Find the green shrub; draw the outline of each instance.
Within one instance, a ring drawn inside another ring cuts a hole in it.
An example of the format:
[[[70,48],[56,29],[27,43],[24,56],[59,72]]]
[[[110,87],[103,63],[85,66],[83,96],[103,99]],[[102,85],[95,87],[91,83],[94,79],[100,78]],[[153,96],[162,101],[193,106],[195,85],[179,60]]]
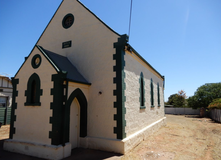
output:
[[[201,107],[207,108],[209,104],[213,102],[213,100],[218,99],[216,98],[221,98],[221,82],[217,83],[207,83],[204,85],[200,86],[194,94],[194,96],[189,97],[188,101],[188,105],[193,108],[195,109],[198,108],[203,108]]]
[[[215,99],[209,104],[208,108],[211,109],[216,109],[214,108],[219,109],[221,109],[221,98],[217,98],[219,99]]]

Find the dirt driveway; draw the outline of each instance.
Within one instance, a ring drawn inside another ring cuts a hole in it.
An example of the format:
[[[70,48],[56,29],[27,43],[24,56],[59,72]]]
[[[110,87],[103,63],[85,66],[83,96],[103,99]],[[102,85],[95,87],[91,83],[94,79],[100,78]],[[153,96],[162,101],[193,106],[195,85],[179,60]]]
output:
[[[135,159],[150,160],[207,160],[221,160],[221,124],[214,122],[208,118],[197,118],[196,116],[192,116],[170,115],[166,115],[167,119],[167,126],[163,127],[157,132],[154,135],[150,136],[148,140],[144,141],[139,145],[132,151],[122,157],[122,160],[131,160]]]
[[[148,140],[144,141],[136,147],[130,152],[123,156],[118,154],[114,155],[106,152],[102,159],[109,160],[146,160],[221,160],[221,124],[214,122],[208,118],[198,118],[195,116],[188,116],[166,115],[167,119],[167,126],[163,127],[157,132],[154,135],[150,136]],[[4,126],[0,130],[0,140],[7,138],[9,126]],[[91,159],[95,153],[96,157],[100,157],[96,154],[104,154],[104,152],[101,152],[89,150],[85,150],[85,154],[93,153],[91,157],[88,155]],[[76,158],[76,154],[72,154],[68,159]],[[78,153],[79,159],[82,159],[81,154],[83,153]]]

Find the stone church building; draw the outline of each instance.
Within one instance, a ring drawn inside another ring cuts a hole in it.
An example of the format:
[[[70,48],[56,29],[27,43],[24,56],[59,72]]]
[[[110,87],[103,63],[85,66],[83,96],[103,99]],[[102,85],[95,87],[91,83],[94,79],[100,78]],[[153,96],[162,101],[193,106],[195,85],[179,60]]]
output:
[[[78,0],[63,0],[54,15],[30,53],[12,80],[13,88],[11,120],[10,131],[10,138],[4,142],[4,149],[10,151],[48,159],[61,159],[70,156],[72,149],[78,147],[89,148],[120,153],[124,154],[130,150],[157,130],[166,123],[164,108],[164,77],[136,52],[134,48],[128,43],[128,35],[120,35],[114,31],[102,21]]]

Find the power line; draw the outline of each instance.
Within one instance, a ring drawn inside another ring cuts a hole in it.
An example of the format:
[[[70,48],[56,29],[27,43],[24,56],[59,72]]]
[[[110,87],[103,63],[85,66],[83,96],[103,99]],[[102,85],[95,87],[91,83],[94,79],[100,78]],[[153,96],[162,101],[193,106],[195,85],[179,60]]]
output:
[[[130,37],[130,33],[131,23],[132,12],[132,8],[133,0],[131,0],[130,13],[129,22],[129,26],[128,37]],[[128,40],[129,42],[129,39]]]

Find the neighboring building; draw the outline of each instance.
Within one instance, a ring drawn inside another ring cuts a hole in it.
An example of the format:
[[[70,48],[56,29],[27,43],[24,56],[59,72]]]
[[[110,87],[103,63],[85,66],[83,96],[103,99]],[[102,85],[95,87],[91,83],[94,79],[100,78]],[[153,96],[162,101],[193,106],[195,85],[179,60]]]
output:
[[[12,83],[10,79],[11,78],[5,77],[7,76],[0,75],[0,122],[3,124],[9,124],[10,122],[10,115],[12,100]]]
[[[12,91],[12,83],[10,79],[11,78],[5,77],[7,76],[0,75],[0,108],[3,107],[1,108],[11,107]]]
[[[12,118],[10,132],[10,139],[4,142],[4,149],[11,151],[43,158],[50,159],[61,159],[70,155],[72,148],[80,147],[96,149],[121,153],[126,153],[163,125],[165,125],[166,120],[164,112],[164,77],[159,73],[145,60],[127,43],[128,37],[125,35],[120,35],[114,31],[105,24],[81,3],[77,0],[63,0],[56,12],[29,55],[12,80],[13,86]]]

